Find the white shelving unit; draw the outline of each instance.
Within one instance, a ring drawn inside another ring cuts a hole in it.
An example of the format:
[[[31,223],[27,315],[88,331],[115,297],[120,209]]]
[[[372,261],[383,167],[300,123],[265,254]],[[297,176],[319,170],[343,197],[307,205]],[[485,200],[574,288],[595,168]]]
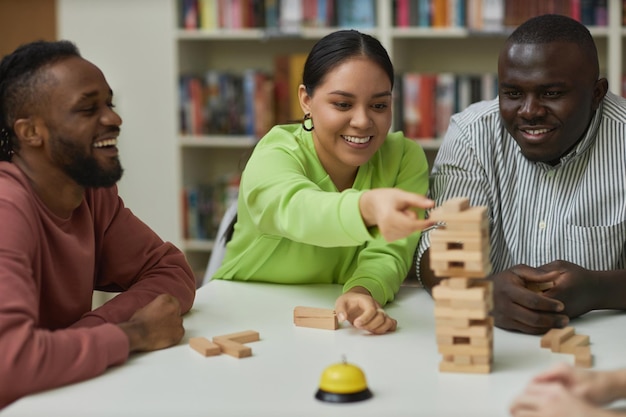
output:
[[[375,27],[363,31],[377,37],[389,52],[397,73],[412,71],[425,72],[481,73],[497,71],[497,55],[510,30],[494,33],[476,33],[463,28],[435,29],[394,27],[392,23],[393,0],[378,0],[377,5],[377,23]],[[208,69],[229,70],[241,70],[245,68],[255,68],[273,72],[273,57],[278,54],[307,52],[318,39],[338,28],[309,29],[303,27],[297,35],[275,36],[258,29],[204,31],[179,29],[174,31],[176,43],[176,64],[178,74],[195,71],[199,73]],[[256,140],[247,137],[215,136],[185,137],[178,138],[181,172],[181,188],[188,184],[213,179],[227,172],[240,172],[248,152]],[[623,58],[624,54],[622,40],[626,33],[622,25],[622,0],[609,0],[609,25],[605,27],[591,27],[590,30],[596,41],[600,57],[601,73],[608,78],[611,91],[621,94]],[[193,267],[199,270],[205,267],[212,247],[211,242],[183,240],[181,245]],[[431,161],[440,145],[440,140],[420,140]],[[176,15],[173,20],[176,24],[179,19]],[[176,12],[180,14],[180,7],[176,6]],[[180,0],[172,0],[178,5]]]

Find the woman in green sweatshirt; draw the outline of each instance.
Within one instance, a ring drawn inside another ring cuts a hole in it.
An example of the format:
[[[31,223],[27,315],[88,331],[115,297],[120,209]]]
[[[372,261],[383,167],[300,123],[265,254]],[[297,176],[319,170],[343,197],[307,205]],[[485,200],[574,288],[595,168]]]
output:
[[[238,215],[223,263],[213,276],[214,279],[248,280],[288,284],[331,283],[343,285],[343,294],[336,300],[335,310],[340,321],[348,320],[353,326],[378,334],[395,330],[397,322],[381,308],[393,299],[410,268],[420,231],[433,223],[424,219],[424,209],[432,207],[433,202],[425,197],[428,185],[428,165],[422,147],[399,132],[389,133],[392,117],[393,66],[384,47],[373,37],[354,30],[339,30],[319,40],[308,55],[298,93],[304,116],[302,123],[274,126],[257,144],[242,175],[238,200]]]

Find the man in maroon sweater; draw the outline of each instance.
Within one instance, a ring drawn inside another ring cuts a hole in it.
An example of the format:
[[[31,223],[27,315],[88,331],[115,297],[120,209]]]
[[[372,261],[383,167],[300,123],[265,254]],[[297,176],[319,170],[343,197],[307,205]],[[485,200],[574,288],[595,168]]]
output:
[[[116,148],[122,120],[113,109],[113,94],[101,71],[82,57],[72,42],[36,42],[22,46],[0,61],[0,258],[0,409],[23,395],[97,376],[110,366],[123,363],[131,352],[156,350],[178,344],[184,333],[181,316],[191,308],[195,294],[194,276],[182,253],[171,244],[163,241],[146,225],[125,208],[115,185],[123,173]],[[110,301],[91,311],[93,289],[121,292]]]

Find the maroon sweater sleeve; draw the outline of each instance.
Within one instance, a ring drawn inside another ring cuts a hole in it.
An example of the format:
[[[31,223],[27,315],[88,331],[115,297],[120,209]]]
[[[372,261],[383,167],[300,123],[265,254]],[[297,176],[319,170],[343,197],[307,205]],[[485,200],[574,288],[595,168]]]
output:
[[[106,322],[120,323],[128,320],[137,309],[147,304],[160,294],[165,293],[173,295],[180,302],[181,312],[185,313],[191,309],[195,296],[196,283],[194,275],[182,252],[169,242],[164,242],[158,235],[126,208],[117,193],[116,186],[108,189],[88,190],[87,201],[92,211],[95,225],[96,257],[95,283],[97,289],[121,291],[117,296],[99,308],[86,314],[74,326],[92,326]]]
[[[21,396],[98,376],[111,366],[122,363],[128,358],[129,342],[125,334],[115,323],[125,321],[138,309],[161,293],[170,293],[179,299],[183,313],[190,309],[195,295],[194,277],[181,252],[161,239],[124,207],[115,187],[87,192],[85,200],[69,219],[59,219],[47,210],[33,192],[28,182],[13,164],[0,162],[0,217],[2,221],[0,240],[0,409]],[[93,287],[125,292],[94,312],[90,312]]]
[[[41,299],[46,293],[55,294],[55,288],[43,286],[40,277],[42,250],[36,243],[42,237],[32,221],[33,211],[22,195],[5,195],[0,198],[0,218],[3,222],[0,240],[0,408],[26,394],[94,377],[102,373],[107,367],[124,362],[128,356],[129,345],[128,338],[117,325],[107,324],[88,329],[54,329],[39,328]],[[63,316],[63,308],[58,308],[59,314]]]

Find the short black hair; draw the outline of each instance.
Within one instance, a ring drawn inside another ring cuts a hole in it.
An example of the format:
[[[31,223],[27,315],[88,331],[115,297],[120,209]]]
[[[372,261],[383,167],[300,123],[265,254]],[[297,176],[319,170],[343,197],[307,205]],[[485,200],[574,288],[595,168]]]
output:
[[[595,42],[590,32],[587,27],[578,21],[565,15],[553,14],[544,14],[529,19],[516,28],[508,38],[506,44],[537,44],[558,42],[575,43],[587,55],[591,63],[595,65],[599,74],[598,52]]]
[[[14,150],[18,145],[13,130],[13,124],[21,116],[25,109],[37,102],[39,93],[38,86],[43,81],[41,69],[62,59],[75,56],[80,57],[80,52],[74,43],[66,40],[59,41],[36,41],[22,45],[6,56],[0,61],[0,160],[10,161]]]

